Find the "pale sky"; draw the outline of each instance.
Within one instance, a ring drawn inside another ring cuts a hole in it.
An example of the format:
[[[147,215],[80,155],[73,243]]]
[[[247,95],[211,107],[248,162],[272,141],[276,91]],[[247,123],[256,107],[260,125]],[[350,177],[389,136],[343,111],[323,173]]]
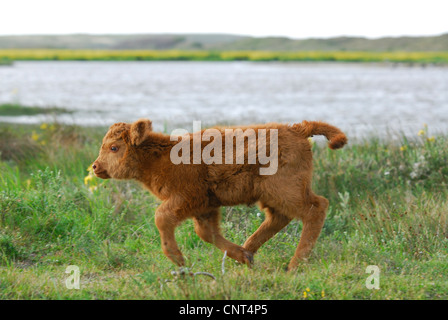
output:
[[[373,38],[385,36],[420,35],[437,35],[448,32],[448,0],[377,0],[373,1],[359,0],[256,0],[228,0],[224,1],[204,0],[128,0],[124,1],[110,0],[10,0],[0,3],[0,35],[27,34],[66,34],[79,33],[102,34],[151,33],[225,33],[258,36],[285,36],[293,38],[328,37],[347,35]]]

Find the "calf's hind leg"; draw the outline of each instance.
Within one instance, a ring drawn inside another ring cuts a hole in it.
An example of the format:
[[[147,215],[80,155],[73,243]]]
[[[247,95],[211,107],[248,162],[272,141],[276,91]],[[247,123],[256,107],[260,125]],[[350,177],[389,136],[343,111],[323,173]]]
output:
[[[300,262],[307,259],[319,236],[324,223],[327,208],[329,204],[328,200],[321,196],[311,195],[309,205],[304,207],[302,215],[303,229],[299,243],[294,255],[289,264],[288,270],[296,269]]]
[[[224,238],[221,234],[219,226],[220,220],[220,215],[219,208],[211,208],[207,213],[197,216],[193,218],[195,230],[199,237],[205,241],[213,244],[223,251],[227,251],[227,256],[240,262],[246,264],[250,266],[253,264],[253,254],[249,251],[245,250],[244,248],[233,243]]]

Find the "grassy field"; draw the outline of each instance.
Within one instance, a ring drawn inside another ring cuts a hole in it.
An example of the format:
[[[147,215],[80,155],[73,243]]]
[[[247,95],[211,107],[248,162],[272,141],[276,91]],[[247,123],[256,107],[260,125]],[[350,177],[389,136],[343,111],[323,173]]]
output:
[[[0,66],[11,66],[13,64],[12,60],[8,59],[4,59],[0,58]]]
[[[190,220],[178,228],[176,236],[191,272],[208,272],[216,279],[203,274],[181,277],[171,274],[178,269],[162,254],[158,232],[154,224],[154,214],[158,201],[134,182],[101,180],[92,176],[87,169],[96,157],[105,128],[83,128],[50,123],[39,125],[18,125],[0,124],[0,299],[295,299],[311,300],[352,299],[448,299],[448,188],[448,136],[428,136],[426,128],[415,134],[415,139],[403,139],[399,143],[372,139],[335,151],[314,144],[315,163],[314,190],[331,201],[324,229],[310,259],[295,272],[288,273],[284,271],[297,245],[301,231],[301,223],[293,222],[263,246],[255,257],[255,265],[252,269],[224,258],[221,251],[197,238]],[[256,208],[241,207],[223,208],[223,231],[229,240],[241,244],[261,224],[264,215]],[[80,268],[80,289],[68,289],[65,284],[70,275],[64,272],[70,264]],[[370,274],[365,272],[368,265],[378,266],[380,271],[379,289],[366,289],[366,281]]]
[[[237,60],[246,61],[326,61],[349,62],[383,62],[406,63],[425,63],[444,64],[448,63],[448,52],[366,52],[358,51],[354,52],[346,51],[307,51],[285,52],[263,51],[226,51],[186,50],[89,50],[49,49],[0,49],[0,59],[15,60],[73,60],[122,61],[136,61],[140,60],[147,61],[172,60],[215,61],[233,61]]]
[[[41,114],[47,114],[45,115],[51,114],[53,115],[65,113],[71,113],[71,111],[62,108],[54,107],[47,108],[45,107],[25,106],[18,104],[13,103],[11,104],[0,104],[0,116],[29,116]]]

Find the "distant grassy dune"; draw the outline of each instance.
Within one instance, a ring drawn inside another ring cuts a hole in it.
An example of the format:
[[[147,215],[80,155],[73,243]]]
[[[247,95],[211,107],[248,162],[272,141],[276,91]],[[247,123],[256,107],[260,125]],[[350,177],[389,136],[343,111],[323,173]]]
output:
[[[51,35],[22,35],[0,36],[0,49],[48,49],[129,50],[195,50],[218,51],[267,51],[286,52],[309,51],[337,51],[390,52],[400,51],[413,52],[448,52],[448,33],[431,36],[416,36],[386,37],[374,39],[347,36],[328,38],[319,38],[297,39],[276,36],[266,37],[256,37],[244,35],[220,34],[107,34],[73,34]]]
[[[211,61],[317,61],[358,62],[385,62],[408,63],[429,63],[444,64],[448,63],[448,52],[388,52],[338,51],[306,51],[286,52],[266,51],[231,51],[181,50],[77,50],[55,49],[4,49],[0,51],[0,59],[19,60],[42,60],[115,61],[158,61],[162,60]]]

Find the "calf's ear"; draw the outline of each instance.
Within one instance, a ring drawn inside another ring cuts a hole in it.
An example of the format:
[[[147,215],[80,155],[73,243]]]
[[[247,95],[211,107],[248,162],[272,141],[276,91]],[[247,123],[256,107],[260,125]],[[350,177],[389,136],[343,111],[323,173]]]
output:
[[[129,137],[131,144],[136,145],[140,145],[149,135],[150,131],[152,131],[152,123],[150,120],[146,119],[139,119],[131,125],[129,133]]]

